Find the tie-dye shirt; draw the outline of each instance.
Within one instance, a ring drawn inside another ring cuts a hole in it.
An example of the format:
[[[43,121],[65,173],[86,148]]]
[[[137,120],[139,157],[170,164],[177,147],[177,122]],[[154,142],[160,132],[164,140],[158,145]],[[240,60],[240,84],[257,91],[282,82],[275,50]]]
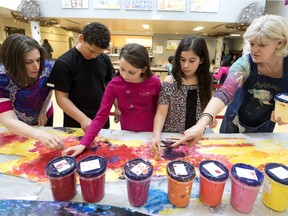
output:
[[[4,65],[0,62],[0,114],[10,110],[14,110],[19,120],[24,122],[30,125],[36,125],[38,122],[38,116],[43,104],[49,93],[49,89],[46,84],[52,68],[50,63],[46,61],[44,70],[41,76],[35,83],[33,86],[25,88],[20,88],[9,76],[6,72]],[[48,106],[46,114],[48,118],[52,116],[53,112],[52,102]]]
[[[279,93],[284,92],[288,92],[288,57],[283,57],[283,76],[280,78],[274,78],[259,74],[258,72],[257,65],[252,60],[250,53],[237,60],[231,67],[229,71],[228,76],[223,86],[217,90],[214,96],[220,99],[228,106],[220,130],[221,133],[255,132],[273,132],[275,123],[270,120],[271,114],[274,109],[274,96]]]

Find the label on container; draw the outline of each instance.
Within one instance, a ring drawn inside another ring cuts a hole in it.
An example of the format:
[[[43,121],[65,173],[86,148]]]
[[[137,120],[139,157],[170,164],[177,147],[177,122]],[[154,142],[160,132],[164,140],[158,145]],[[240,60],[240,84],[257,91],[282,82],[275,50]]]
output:
[[[211,163],[204,164],[203,166],[212,176],[217,177],[225,173],[221,168],[217,166],[214,162],[209,162]]]
[[[236,174],[240,177],[241,177],[254,180],[258,180],[255,170],[241,168],[239,167],[234,168],[236,169]]]
[[[176,175],[181,175],[179,176],[184,175],[188,175],[187,171],[184,164],[182,163],[178,163],[178,164],[176,163],[172,165],[174,166],[173,167]]]
[[[100,159],[96,159],[94,160],[84,161],[80,163],[80,169],[83,173],[84,172],[97,169],[101,168],[101,166],[99,160]]]
[[[282,180],[288,178],[288,171],[282,167],[281,166],[274,168],[268,170],[280,179]]]
[[[142,162],[140,162],[140,163],[136,165],[132,168],[131,167],[131,171],[137,175],[145,174],[148,173],[149,169],[149,166]]]
[[[281,95],[277,97],[281,99],[282,99],[286,101],[288,101],[288,96],[286,95]]]
[[[72,166],[67,162],[68,161],[64,159],[62,160],[61,160],[57,162],[53,163],[53,164],[59,173],[64,171],[70,168]]]

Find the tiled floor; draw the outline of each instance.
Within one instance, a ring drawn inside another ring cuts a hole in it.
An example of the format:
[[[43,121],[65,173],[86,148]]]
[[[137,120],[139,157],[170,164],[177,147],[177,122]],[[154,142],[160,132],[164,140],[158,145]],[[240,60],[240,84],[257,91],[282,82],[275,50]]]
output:
[[[63,113],[61,109],[58,106],[55,99],[54,94],[53,97],[53,101],[55,114],[54,112],[54,126],[62,126],[63,117]],[[276,125],[274,132],[288,132],[288,125],[286,125],[280,126]],[[120,131],[120,123],[116,124],[114,123],[113,116],[110,116],[110,129],[119,129]],[[221,124],[221,120],[218,120],[218,124],[217,127],[212,130],[216,133],[220,132],[219,131],[219,129]],[[224,109],[220,114],[221,115],[223,115],[225,111]]]

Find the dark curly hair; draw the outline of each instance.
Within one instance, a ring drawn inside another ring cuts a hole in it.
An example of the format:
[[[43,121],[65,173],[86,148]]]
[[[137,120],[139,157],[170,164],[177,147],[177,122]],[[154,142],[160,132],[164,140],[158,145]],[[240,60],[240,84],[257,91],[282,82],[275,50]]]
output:
[[[198,79],[199,93],[200,101],[202,110],[204,110],[212,96],[212,76],[209,70],[210,66],[209,54],[206,42],[202,37],[187,36],[183,38],[177,48],[175,55],[175,59],[172,70],[172,73],[177,83],[179,90],[182,83],[182,79],[183,73],[182,74],[180,59],[182,51],[192,51],[199,57],[202,62],[197,68],[196,73]]]
[[[84,40],[85,41],[91,45],[94,45],[102,49],[106,49],[109,47],[109,43],[111,38],[109,29],[107,27],[100,23],[96,22],[92,22],[88,24],[83,28],[82,33]]]

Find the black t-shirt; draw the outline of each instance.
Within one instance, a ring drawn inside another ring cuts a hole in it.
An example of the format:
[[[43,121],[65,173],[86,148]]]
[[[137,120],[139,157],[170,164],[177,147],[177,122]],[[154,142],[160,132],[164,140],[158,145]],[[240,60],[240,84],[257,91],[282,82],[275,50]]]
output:
[[[105,90],[105,85],[112,79],[115,74],[115,71],[109,57],[105,54],[101,54],[96,59],[86,60],[76,48],[72,48],[57,59],[54,65],[50,76],[47,85],[52,88],[63,92],[69,93],[69,99],[87,116],[92,119],[94,118],[100,106],[103,94]],[[64,113],[64,127],[80,127],[80,124],[72,118]],[[109,120],[106,124],[103,128],[109,128]]]

